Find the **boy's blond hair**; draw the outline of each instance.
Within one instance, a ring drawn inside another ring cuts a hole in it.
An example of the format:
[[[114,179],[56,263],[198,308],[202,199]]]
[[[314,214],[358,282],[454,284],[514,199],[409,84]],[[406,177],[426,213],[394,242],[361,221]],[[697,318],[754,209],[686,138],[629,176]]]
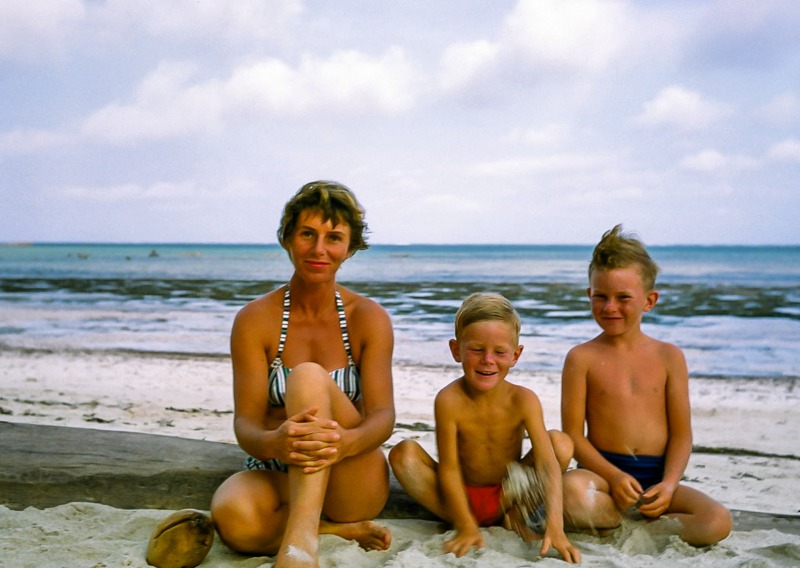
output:
[[[455,316],[455,331],[456,339],[460,340],[464,330],[471,324],[483,321],[501,321],[511,326],[514,336],[514,345],[518,345],[521,328],[521,318],[510,302],[504,296],[494,293],[474,293],[465,299]]]
[[[651,258],[644,245],[635,234],[622,232],[622,225],[618,224],[612,229],[604,233],[603,237],[594,249],[588,272],[590,280],[593,272],[636,266],[639,270],[643,285],[646,291],[654,290],[656,278],[659,271],[657,264]]]

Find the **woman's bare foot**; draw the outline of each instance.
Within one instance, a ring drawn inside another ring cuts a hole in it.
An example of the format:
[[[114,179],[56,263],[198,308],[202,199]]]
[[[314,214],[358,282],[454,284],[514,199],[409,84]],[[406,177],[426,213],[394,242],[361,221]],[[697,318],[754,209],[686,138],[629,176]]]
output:
[[[364,521],[348,523],[338,523],[327,521],[321,521],[320,526],[320,534],[333,534],[349,540],[353,540],[359,543],[361,547],[367,550],[385,550],[389,548],[391,541],[391,534],[388,529],[372,521]]]

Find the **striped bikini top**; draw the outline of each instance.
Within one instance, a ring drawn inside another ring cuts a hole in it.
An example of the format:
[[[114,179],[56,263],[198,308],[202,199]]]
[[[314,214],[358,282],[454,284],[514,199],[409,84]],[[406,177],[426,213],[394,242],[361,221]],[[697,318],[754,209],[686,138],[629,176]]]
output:
[[[285,344],[288,330],[290,309],[290,294],[288,284],[284,294],[283,312],[281,326],[281,331],[277,355],[272,362],[268,378],[269,405],[281,407],[285,406],[286,379],[291,370],[282,364],[282,354]],[[338,289],[335,296],[340,328],[344,345],[348,360],[348,366],[330,372],[331,377],[337,385],[353,403],[361,399],[360,378],[359,371],[352,358],[344,306]]]

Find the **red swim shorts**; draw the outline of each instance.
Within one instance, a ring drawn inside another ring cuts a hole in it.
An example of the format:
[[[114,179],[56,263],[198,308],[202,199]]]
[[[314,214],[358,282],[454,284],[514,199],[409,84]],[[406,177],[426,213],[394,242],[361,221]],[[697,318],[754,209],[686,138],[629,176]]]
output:
[[[503,516],[501,509],[500,503],[502,492],[502,484],[487,486],[465,486],[466,492],[472,511],[475,516],[479,526],[484,527],[492,526],[498,524],[501,520]]]

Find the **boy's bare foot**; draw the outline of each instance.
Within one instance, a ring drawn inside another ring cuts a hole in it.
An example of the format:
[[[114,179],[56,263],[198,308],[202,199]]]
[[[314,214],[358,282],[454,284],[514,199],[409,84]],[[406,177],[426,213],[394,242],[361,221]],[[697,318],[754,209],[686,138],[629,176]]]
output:
[[[372,521],[364,521],[348,523],[338,523],[327,521],[322,521],[320,525],[320,534],[334,534],[343,538],[356,541],[363,548],[367,550],[384,550],[388,549],[391,543],[391,534],[388,529]]]
[[[505,514],[503,521],[503,528],[513,531],[521,537],[524,542],[528,543],[542,539],[542,535],[535,532],[530,528],[526,520],[522,515],[518,507],[514,507]]]

